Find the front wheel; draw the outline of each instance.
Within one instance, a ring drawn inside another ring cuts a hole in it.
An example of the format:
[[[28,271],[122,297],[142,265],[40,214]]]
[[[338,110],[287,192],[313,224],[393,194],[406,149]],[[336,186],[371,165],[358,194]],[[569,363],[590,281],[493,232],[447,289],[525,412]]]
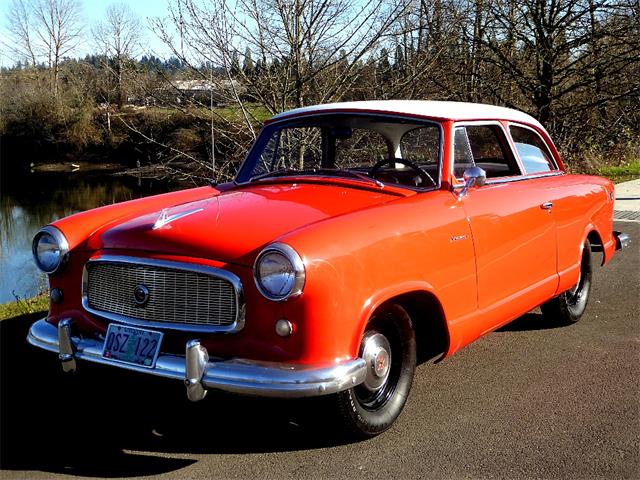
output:
[[[405,404],[412,384],[416,363],[416,349],[415,336],[410,316],[400,305],[391,304],[382,307],[372,318],[366,328],[361,344],[360,355],[367,363],[367,376],[363,383],[353,388],[336,394],[333,399],[337,404],[339,415],[349,433],[356,437],[363,438],[373,437],[387,430],[400,414]]]
[[[584,245],[580,268],[580,275],[578,281],[573,287],[542,305],[541,309],[544,316],[558,323],[565,324],[569,324],[577,322],[581,317],[586,309],[592,282],[592,272],[591,251],[590,242],[587,240]]]

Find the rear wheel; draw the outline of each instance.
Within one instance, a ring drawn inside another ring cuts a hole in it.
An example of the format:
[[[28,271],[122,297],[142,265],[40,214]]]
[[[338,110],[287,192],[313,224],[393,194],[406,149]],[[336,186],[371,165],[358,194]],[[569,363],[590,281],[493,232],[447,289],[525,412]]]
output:
[[[578,281],[573,287],[542,305],[541,309],[544,316],[559,323],[566,324],[576,323],[581,317],[586,309],[590,292],[592,279],[592,274],[591,251],[590,242],[587,240],[584,245],[580,268],[580,275]]]
[[[337,404],[339,415],[346,429],[355,437],[364,438],[375,436],[387,430],[400,414],[405,404],[412,384],[416,363],[416,352],[415,335],[410,317],[403,308],[394,303],[380,308],[368,324],[361,343],[360,356],[367,362],[367,376],[363,383],[353,388],[336,394],[333,399]]]

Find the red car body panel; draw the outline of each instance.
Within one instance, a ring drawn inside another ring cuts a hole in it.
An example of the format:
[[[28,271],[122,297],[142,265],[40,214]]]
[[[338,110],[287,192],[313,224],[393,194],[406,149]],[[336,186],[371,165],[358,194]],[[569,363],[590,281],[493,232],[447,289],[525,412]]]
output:
[[[294,185],[271,184],[251,186],[240,190],[233,190],[207,198],[186,203],[166,210],[168,214],[193,213],[162,228],[152,228],[160,212],[155,211],[116,225],[94,236],[88,244],[93,249],[114,249],[155,250],[162,253],[182,255],[186,252],[195,257],[212,259],[251,266],[258,251],[268,243],[287,233],[306,225],[395,199],[396,195],[331,185],[299,183]]]
[[[471,189],[463,199],[457,198],[461,182],[452,175],[454,118],[434,118],[443,124],[442,176],[437,190],[419,193],[396,187],[380,189],[355,180],[306,178],[234,186],[223,192],[205,187],[105,207],[65,218],[54,223],[66,236],[72,250],[66,269],[50,277],[51,286],[65,291],[64,303],[51,305],[48,321],[55,324],[62,317],[72,317],[82,332],[104,332],[109,321],[91,315],[82,308],[80,287],[83,265],[89,258],[110,254],[159,258],[213,266],[231,271],[241,279],[246,297],[246,326],[234,334],[201,334],[201,339],[211,355],[306,364],[323,364],[356,357],[365,325],[378,306],[401,295],[420,293],[436,300],[441,309],[448,337],[447,356],[489,331],[498,328],[577,283],[582,248],[588,236],[600,238],[604,262],[611,260],[616,244],[612,233],[613,185],[603,178],[569,175],[547,133],[535,124],[529,124],[546,142],[559,168],[547,176],[525,175],[517,179],[494,179],[484,187]],[[261,249],[273,241],[285,242],[300,253],[307,270],[303,294],[278,303],[265,299],[255,287],[252,266]],[[161,211],[166,208],[170,214],[199,210],[162,228],[152,229]],[[283,317],[294,325],[294,333],[287,338],[276,335],[273,325]],[[168,335],[167,348],[180,349],[191,336],[182,331]],[[552,211],[540,208],[544,202],[554,202]]]

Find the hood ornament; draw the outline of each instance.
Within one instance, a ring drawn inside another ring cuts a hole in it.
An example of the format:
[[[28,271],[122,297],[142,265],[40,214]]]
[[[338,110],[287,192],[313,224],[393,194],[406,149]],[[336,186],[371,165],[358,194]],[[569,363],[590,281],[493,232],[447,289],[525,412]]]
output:
[[[155,222],[152,228],[154,230],[161,228],[174,221],[192,214],[199,212],[203,210],[203,208],[198,208],[190,210],[183,211],[169,215],[169,209],[165,207],[161,212],[159,216]]]

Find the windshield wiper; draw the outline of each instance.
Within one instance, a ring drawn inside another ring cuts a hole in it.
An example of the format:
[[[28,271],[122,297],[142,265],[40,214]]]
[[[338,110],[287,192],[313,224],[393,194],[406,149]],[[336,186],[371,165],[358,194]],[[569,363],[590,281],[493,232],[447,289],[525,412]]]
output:
[[[279,169],[269,172],[267,172],[251,177],[249,181],[252,182],[265,178],[282,176],[295,175],[303,173],[299,170],[288,168]]]
[[[326,174],[337,176],[348,176],[357,178],[365,181],[369,183],[373,183],[380,188],[384,188],[384,184],[378,180],[357,171],[349,169],[332,169],[324,168],[322,169],[317,169],[316,172]]]
[[[368,182],[372,182],[381,188],[384,188],[384,184],[381,181],[363,174],[353,170],[347,169],[341,170],[341,172],[343,172],[348,173],[356,177],[366,181]]]

